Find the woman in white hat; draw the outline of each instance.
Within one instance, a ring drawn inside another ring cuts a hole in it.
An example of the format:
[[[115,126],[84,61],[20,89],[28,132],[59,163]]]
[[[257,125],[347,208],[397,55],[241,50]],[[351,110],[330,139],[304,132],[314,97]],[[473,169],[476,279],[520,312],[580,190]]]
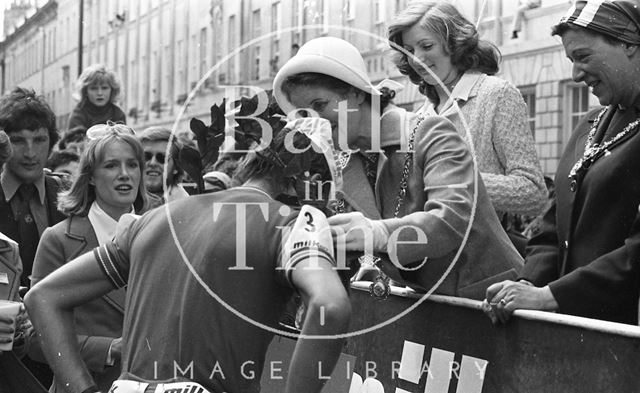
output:
[[[389,255],[377,264],[395,279],[427,289],[437,285],[437,293],[482,299],[488,285],[505,277],[515,277],[522,260],[502,229],[483,184],[475,172],[471,155],[452,123],[440,116],[419,117],[394,106],[389,102],[392,95],[383,87],[384,94],[368,80],[363,59],[358,50],[346,41],[331,37],[323,37],[308,41],[281,69],[274,79],[274,94],[278,103],[285,112],[291,115],[296,111],[325,118],[331,123],[334,143],[342,149],[352,151],[343,170],[343,204],[336,209],[338,214],[329,219],[337,233],[343,232],[345,236],[338,236],[338,246],[343,240],[347,251],[371,251],[369,239],[364,233],[372,234],[374,255]]]

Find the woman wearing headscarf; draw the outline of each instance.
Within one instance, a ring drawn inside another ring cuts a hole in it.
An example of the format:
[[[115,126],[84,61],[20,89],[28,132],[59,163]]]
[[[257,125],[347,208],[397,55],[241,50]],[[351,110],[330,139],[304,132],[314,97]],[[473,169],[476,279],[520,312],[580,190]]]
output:
[[[522,260],[502,229],[482,182],[475,172],[471,154],[451,122],[440,116],[418,117],[391,104],[389,92],[372,85],[367,75],[364,61],[357,48],[343,40],[330,36],[308,41],[280,70],[274,79],[274,96],[285,113],[292,115],[297,111],[324,118],[331,122],[334,144],[345,152],[344,179],[343,205],[335,210],[340,213],[328,219],[335,231],[346,235],[336,237],[338,248],[343,247],[348,251],[367,251],[390,257],[380,259],[377,264],[397,279],[393,264],[399,270],[401,280],[428,289],[435,287],[437,293],[482,299],[487,285],[511,274],[513,278]]]
[[[640,179],[637,175],[640,164],[640,36],[640,14],[637,1],[588,1],[576,2],[553,29],[552,34],[560,36],[567,56],[573,64],[572,76],[575,81],[587,84],[605,108],[588,113],[574,131],[560,160],[555,180],[556,188],[555,202],[545,213],[540,234],[531,239],[527,249],[526,262],[519,282],[503,282],[488,288],[487,299],[494,307],[487,307],[487,312],[503,321],[517,308],[546,310],[631,324],[638,324],[638,279],[633,270],[633,247],[637,240],[631,233],[640,202]]]

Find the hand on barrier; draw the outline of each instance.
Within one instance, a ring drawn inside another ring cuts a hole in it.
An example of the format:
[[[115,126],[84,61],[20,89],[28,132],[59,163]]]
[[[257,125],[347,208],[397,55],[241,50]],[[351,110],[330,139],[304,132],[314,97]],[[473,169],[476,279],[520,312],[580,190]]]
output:
[[[528,283],[516,282],[507,280],[492,285],[487,289],[486,298],[483,303],[483,310],[494,323],[506,323],[514,311],[518,309],[528,309],[550,311],[554,311],[559,307],[548,285],[542,288],[533,286]]]

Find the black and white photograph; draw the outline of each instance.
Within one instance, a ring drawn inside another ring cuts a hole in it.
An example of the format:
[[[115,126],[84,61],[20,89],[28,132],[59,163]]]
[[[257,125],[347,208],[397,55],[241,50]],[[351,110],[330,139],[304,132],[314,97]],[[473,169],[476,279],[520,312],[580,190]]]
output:
[[[0,0],[0,393],[640,393],[640,175],[640,47],[640,0]]]

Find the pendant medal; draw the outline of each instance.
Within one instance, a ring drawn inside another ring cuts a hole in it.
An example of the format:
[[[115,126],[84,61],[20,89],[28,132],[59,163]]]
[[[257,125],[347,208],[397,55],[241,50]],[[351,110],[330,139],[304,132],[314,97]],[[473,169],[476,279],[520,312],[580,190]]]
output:
[[[390,293],[390,280],[381,270],[379,274],[373,281],[369,288],[369,292],[371,296],[377,300],[386,300]]]

